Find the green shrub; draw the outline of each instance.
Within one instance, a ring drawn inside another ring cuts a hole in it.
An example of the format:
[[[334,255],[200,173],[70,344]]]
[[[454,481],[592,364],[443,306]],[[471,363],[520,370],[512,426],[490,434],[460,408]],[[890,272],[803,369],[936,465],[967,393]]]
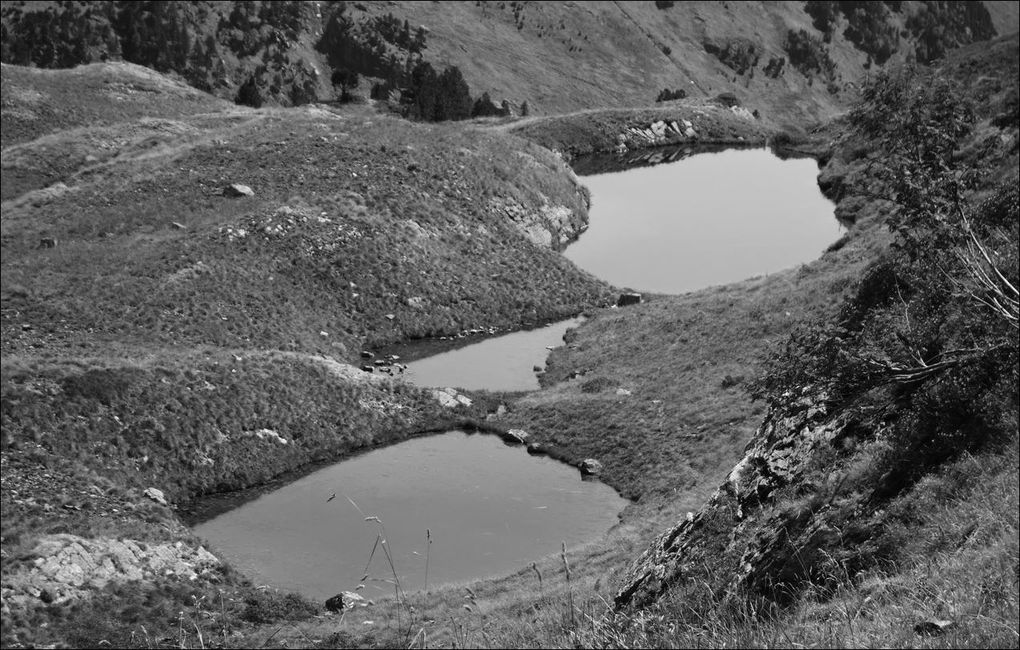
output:
[[[274,590],[267,589],[252,592],[244,599],[245,605],[241,618],[250,622],[260,624],[274,623],[281,620],[294,621],[306,620],[318,613],[318,607],[298,594],[294,593],[283,594]]]

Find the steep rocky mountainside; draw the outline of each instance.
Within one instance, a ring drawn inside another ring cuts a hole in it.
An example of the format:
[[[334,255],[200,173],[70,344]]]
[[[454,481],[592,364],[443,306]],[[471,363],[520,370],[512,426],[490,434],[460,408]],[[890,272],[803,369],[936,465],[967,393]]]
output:
[[[935,574],[945,590],[935,618],[969,617],[978,606],[966,591],[977,586],[963,577],[969,571],[980,573],[981,589],[991,589],[1001,562],[1016,567],[1016,430],[1017,142],[1016,78],[1020,77],[1017,37],[954,52],[941,69],[888,85],[888,95],[877,92],[849,118],[858,135],[843,140],[822,176],[823,186],[856,214],[886,213],[897,235],[896,245],[871,264],[826,330],[801,330],[775,358],[757,389],[771,407],[740,461],[707,504],[665,532],[632,567],[616,597],[617,606],[645,606],[691,592],[692,586],[706,581],[730,602],[761,601],[789,605],[810,589],[819,599],[844,598],[848,580],[882,588],[891,572],[909,580]],[[997,280],[988,284],[970,284],[976,268],[986,268]],[[995,631],[968,620],[969,634],[996,636]],[[919,554],[928,558],[928,569],[911,572]],[[987,498],[1003,500],[1002,510],[982,505]],[[889,163],[881,168],[894,173],[875,171],[876,155]],[[873,590],[875,608],[890,600]],[[1016,603],[1002,593],[1004,612]],[[949,95],[950,78],[963,88]],[[928,174],[945,173],[936,180],[920,181]],[[932,182],[914,196],[918,182]]]
[[[251,97],[286,105],[333,98],[332,70],[348,69],[372,80],[405,83],[416,61],[425,60],[438,69],[454,66],[461,70],[475,97],[486,93],[518,110],[526,103],[533,112],[552,114],[596,107],[647,105],[664,90],[691,97],[709,97],[727,91],[768,117],[792,124],[824,120],[836,113],[862,79],[877,66],[909,60],[931,61],[953,48],[1015,27],[1015,11],[1005,3],[927,2],[736,2],[698,3],[646,2],[477,2],[438,3],[366,2],[114,3],[3,3],[3,61],[57,68],[115,57],[179,74],[191,84],[231,100]]]

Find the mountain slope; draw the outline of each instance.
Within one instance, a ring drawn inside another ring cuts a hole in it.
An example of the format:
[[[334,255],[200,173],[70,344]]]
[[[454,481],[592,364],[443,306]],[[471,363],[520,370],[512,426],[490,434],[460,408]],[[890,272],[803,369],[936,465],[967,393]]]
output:
[[[476,98],[484,92],[546,115],[590,108],[648,105],[663,89],[678,90],[700,99],[729,91],[758,111],[792,125],[818,122],[840,112],[854,86],[875,67],[915,59],[927,62],[962,44],[987,39],[1010,23],[1010,7],[990,4],[995,20],[983,3],[941,2],[743,2],[683,3],[661,2],[455,2],[439,3],[366,1],[354,3],[156,3],[63,5],[59,8],[3,3],[3,61],[56,67],[120,57],[182,76],[197,86],[226,98],[297,104],[334,97],[330,70],[347,70],[404,87],[416,62],[425,61],[438,68],[459,67]],[[46,49],[32,43],[41,35],[65,46]]]

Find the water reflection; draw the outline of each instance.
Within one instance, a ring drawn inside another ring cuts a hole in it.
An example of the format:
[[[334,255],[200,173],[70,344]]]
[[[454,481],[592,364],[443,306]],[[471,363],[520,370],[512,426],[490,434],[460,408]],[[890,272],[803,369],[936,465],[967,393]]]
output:
[[[563,344],[563,335],[569,328],[577,326],[584,319],[575,318],[532,329],[490,338],[459,348],[431,356],[409,363],[403,377],[419,386],[454,387],[474,389],[516,391],[537,390],[539,385],[535,367],[543,368],[550,348]]]
[[[364,593],[367,598],[392,594],[390,567],[380,548],[371,556],[378,535],[383,532],[404,590],[413,591],[424,587],[425,552],[429,554],[429,586],[470,581],[505,573],[558,551],[562,542],[570,546],[595,539],[613,526],[626,501],[603,483],[581,481],[577,469],[547,458],[529,456],[521,447],[507,447],[496,436],[455,431],[376,450],[318,471],[195,527],[196,534],[207,539],[221,555],[256,582],[298,592],[320,600],[361,584],[368,563],[369,576]],[[426,530],[431,531],[432,545],[426,549]],[[380,522],[366,521],[366,517],[378,517]]]
[[[661,293],[681,293],[770,273],[814,260],[840,235],[840,227],[833,215],[834,205],[821,194],[816,182],[817,164],[810,158],[782,160],[765,149],[736,149],[687,156],[686,150],[676,150],[677,162],[585,176],[582,181],[591,191],[590,228],[563,253],[579,266],[618,286]],[[606,162],[576,160],[575,169],[605,168]]]

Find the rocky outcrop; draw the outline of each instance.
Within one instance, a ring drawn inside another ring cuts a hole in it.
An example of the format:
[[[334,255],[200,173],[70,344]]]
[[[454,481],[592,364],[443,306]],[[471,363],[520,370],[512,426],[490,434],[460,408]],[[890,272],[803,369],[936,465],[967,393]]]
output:
[[[512,198],[495,198],[489,199],[489,210],[505,215],[516,228],[528,239],[539,246],[559,250],[578,237],[587,227],[586,216],[564,205],[546,204],[537,209],[530,210]]]
[[[824,561],[839,561],[837,545],[846,542],[825,517],[828,505],[815,502],[813,507],[778,509],[772,507],[775,493],[782,488],[796,484],[806,495],[817,488],[802,478],[821,448],[834,448],[852,428],[843,416],[829,414],[825,395],[806,390],[801,396],[787,395],[787,404],[771,409],[740,461],[705,506],[662,534],[628,571],[616,598],[616,606],[642,606],[653,602],[668,589],[698,571],[708,557],[725,563],[721,570],[728,576],[727,593],[749,592],[782,593],[782,586],[803,583]],[[866,536],[867,522],[857,532]]]
[[[432,397],[442,406],[446,408],[456,408],[460,406],[470,407],[473,401],[465,395],[461,394],[453,388],[446,388],[439,390],[432,390]]]
[[[89,539],[69,534],[55,534],[42,537],[30,553],[36,558],[26,567],[5,574],[2,592],[2,608],[5,616],[13,609],[81,599],[111,583],[141,581],[161,577],[173,576],[182,580],[193,580],[219,566],[220,561],[203,547],[194,548],[181,542],[153,544],[128,539],[120,540],[103,538]]]

